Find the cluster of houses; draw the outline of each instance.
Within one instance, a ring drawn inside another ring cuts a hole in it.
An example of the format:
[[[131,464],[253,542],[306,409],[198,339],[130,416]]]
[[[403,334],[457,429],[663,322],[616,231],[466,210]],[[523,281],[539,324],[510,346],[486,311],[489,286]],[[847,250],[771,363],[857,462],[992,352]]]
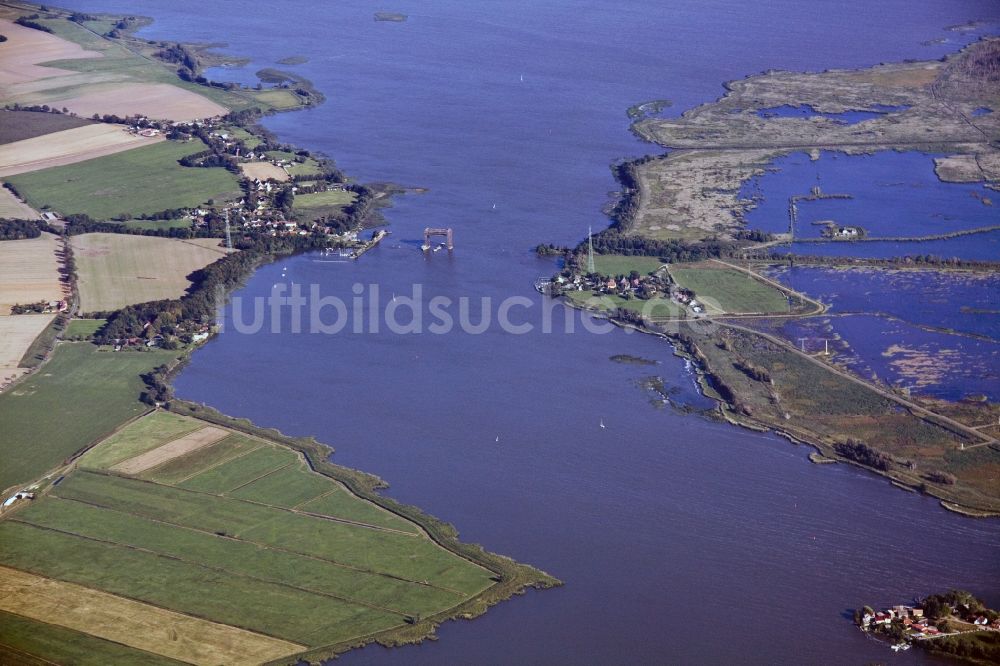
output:
[[[665,265],[652,274],[640,276],[633,274],[629,276],[605,277],[594,274],[575,274],[569,277],[561,275],[555,278],[554,282],[559,292],[574,291],[586,291],[625,298],[651,299],[657,297],[668,298],[674,302],[686,307],[696,316],[705,314],[705,306],[698,300],[693,292],[673,283]]]
[[[132,350],[136,350],[144,348],[160,348],[164,343],[166,339],[163,335],[158,334],[149,338],[139,337],[117,338],[111,341],[114,351]],[[191,343],[196,344],[203,342],[209,338],[212,331],[211,326],[207,325],[201,325],[196,332],[190,335]],[[151,323],[147,322],[143,328],[147,330]]]
[[[67,312],[69,307],[68,301],[64,299],[59,300],[41,301],[36,303],[26,304],[16,304],[12,306],[10,314],[16,315],[23,314],[47,314]]]
[[[865,612],[861,617],[861,628],[866,631],[873,631],[881,629],[887,629],[897,622],[901,624],[908,638],[918,639],[931,638],[942,635],[941,630],[926,617],[923,609],[919,607],[901,605],[897,605],[881,611]],[[969,618],[969,622],[975,626],[984,629],[1000,630],[1000,618],[991,622],[985,615],[978,615],[973,618]]]

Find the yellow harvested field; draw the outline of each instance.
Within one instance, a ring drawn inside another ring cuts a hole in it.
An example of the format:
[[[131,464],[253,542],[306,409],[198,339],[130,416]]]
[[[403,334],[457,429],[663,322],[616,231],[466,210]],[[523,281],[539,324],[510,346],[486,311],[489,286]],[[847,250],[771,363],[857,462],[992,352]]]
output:
[[[88,117],[96,113],[111,113],[122,117],[139,114],[158,119],[167,119],[177,121],[187,121],[227,114],[228,109],[196,93],[166,83],[122,83],[106,86],[95,86],[93,92],[68,98],[55,103],[59,106],[63,106],[83,117]]]
[[[138,474],[174,459],[210,445],[226,437],[231,433],[227,430],[212,426],[208,426],[198,430],[139,455],[121,462],[111,467],[111,471],[132,475]]]
[[[244,175],[249,178],[264,180],[288,181],[290,177],[284,169],[278,166],[268,162],[252,162],[240,164],[240,167]]]
[[[40,219],[39,213],[18,198],[9,190],[0,186],[0,218],[11,219]]]
[[[27,314],[29,315],[0,316],[0,390],[27,370],[18,368],[19,362],[35,339],[55,318],[55,314],[46,315],[38,314]]]
[[[80,308],[83,313],[113,310],[132,304],[180,297],[190,285],[187,275],[221,258],[227,251],[219,245],[219,238],[180,240],[160,237],[99,233],[77,235],[71,240],[79,278]]]
[[[51,62],[61,60],[102,57],[100,53],[86,50],[79,45],[51,34],[22,26],[8,20],[0,20],[0,33],[7,37],[7,41],[0,44],[0,85],[7,86],[71,74],[68,70],[41,66],[37,63]]]
[[[164,136],[144,137],[129,133],[123,126],[110,124],[92,124],[6,144],[0,146],[0,176],[6,176],[74,163],[156,143],[165,140]]]
[[[24,27],[0,18],[0,33],[7,37],[7,41],[0,43],[0,97],[5,102],[18,102],[24,104],[46,104],[58,108],[65,108],[82,116],[90,116],[95,113],[125,116],[141,114],[152,118],[185,121],[226,114],[226,108],[195,92],[167,83],[153,83],[131,80],[127,71],[80,72],[39,64],[61,60],[103,58],[103,53],[87,50],[73,42],[45,32]]]
[[[65,295],[64,287],[60,280],[57,252],[61,250],[61,242],[52,234],[43,233],[38,239],[0,241],[0,315],[8,315],[12,305],[64,299]]]
[[[122,597],[0,566],[0,610],[75,630],[132,647],[193,664],[203,665],[260,663],[303,651],[303,646],[242,629],[193,617]]]

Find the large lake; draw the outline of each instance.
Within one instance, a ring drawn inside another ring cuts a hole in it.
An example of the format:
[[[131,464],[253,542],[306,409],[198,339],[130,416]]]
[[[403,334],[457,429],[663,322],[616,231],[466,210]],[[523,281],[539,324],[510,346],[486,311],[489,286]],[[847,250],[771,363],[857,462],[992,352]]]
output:
[[[807,449],[654,404],[640,381],[657,374],[679,401],[699,405],[692,376],[665,342],[625,332],[506,334],[494,323],[481,335],[310,334],[227,332],[198,352],[177,382],[178,394],[295,435],[313,435],[337,447],[335,461],[381,475],[391,483],[390,494],[456,524],[465,539],[538,566],[565,581],[565,587],[513,599],[472,622],[447,623],[438,642],[391,651],[375,646],[347,655],[343,663],[806,663],[927,662],[918,650],[897,654],[863,636],[849,622],[849,610],[862,603],[887,604],[958,586],[1000,604],[1000,524],[949,515],[934,500],[894,489],[884,479],[844,466],[812,466]],[[355,263],[330,263],[305,255],[263,268],[238,295],[266,296],[276,284],[319,284],[324,294],[352,298],[352,284],[379,284],[383,303],[421,284],[425,296],[527,297],[533,306],[516,310],[516,319],[541,317],[542,301],[530,285],[555,267],[529,251],[538,242],[573,243],[607,221],[600,211],[615,186],[607,166],[615,159],[657,150],[632,138],[624,110],[636,102],[669,97],[673,114],[721,95],[723,81],[771,68],[811,70],[944,55],[977,35],[945,27],[1000,15],[993,1],[939,0],[722,2],[717,0],[557,2],[439,1],[378,6],[357,0],[330,2],[171,1],[64,0],[74,8],[147,13],[158,19],[145,36],[230,43],[230,51],[255,59],[237,79],[288,56],[305,55],[310,62],[291,68],[314,81],[329,100],[318,109],[268,118],[266,124],[283,139],[330,154],[352,177],[430,188],[427,194],[402,196],[386,214],[394,232],[388,243]],[[457,250],[423,256],[418,246],[424,226],[454,226]],[[375,9],[409,13],[404,23],[374,22]],[[612,363],[617,353],[659,361],[655,366]]]

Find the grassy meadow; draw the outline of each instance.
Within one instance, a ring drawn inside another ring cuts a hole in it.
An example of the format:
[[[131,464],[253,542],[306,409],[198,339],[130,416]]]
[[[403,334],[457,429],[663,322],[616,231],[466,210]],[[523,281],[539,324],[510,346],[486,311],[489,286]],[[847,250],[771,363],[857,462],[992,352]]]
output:
[[[176,353],[161,351],[125,352],[116,353],[99,351],[97,347],[88,343],[65,343],[58,345],[50,361],[39,371],[12,389],[0,394],[0,420],[4,425],[0,445],[0,489],[33,480],[92,442],[107,435],[126,420],[139,415],[149,408],[138,400],[144,387],[139,375],[176,358]]]
[[[52,209],[64,214],[83,213],[101,221],[122,215],[131,216],[152,213],[168,209],[198,206],[211,199],[226,200],[239,195],[238,178],[223,168],[182,167],[177,160],[207,148],[201,141],[168,141],[74,164],[14,176],[7,178],[31,206],[37,209]]]
[[[58,486],[0,523],[0,564],[51,579],[76,584],[312,648],[345,642],[453,608],[494,584],[491,573],[439,546],[412,522],[352,494],[340,483],[310,470],[299,453],[273,442],[231,431],[227,437],[192,452],[181,454],[133,478],[106,472],[107,467],[152,450],[209,424],[167,412],[156,412],[134,421],[91,450]],[[101,645],[92,648],[111,656]]]
[[[603,294],[596,296],[590,291],[568,291],[564,295],[572,301],[580,305],[586,305],[605,312],[619,308],[638,313],[644,313],[653,317],[684,317],[684,308],[678,304],[666,298],[656,297],[648,300],[634,299],[625,299],[617,295]]]
[[[696,266],[684,267],[675,265],[670,268],[670,273],[677,284],[694,292],[699,300],[706,304],[712,310],[739,313],[779,313],[788,311],[787,299],[782,292],[740,271],[724,268]]]
[[[633,269],[642,275],[651,274],[665,265],[658,257],[616,255],[594,255],[595,271],[601,275],[615,277],[622,275],[628,276]]]

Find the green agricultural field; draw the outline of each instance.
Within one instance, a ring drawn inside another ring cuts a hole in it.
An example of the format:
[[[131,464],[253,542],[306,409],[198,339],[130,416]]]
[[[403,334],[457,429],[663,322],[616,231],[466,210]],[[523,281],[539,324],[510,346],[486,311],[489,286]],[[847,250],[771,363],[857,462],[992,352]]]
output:
[[[207,147],[199,139],[185,142],[168,141],[74,164],[13,176],[8,179],[31,206],[39,210],[47,208],[66,214],[83,213],[95,219],[108,219],[121,215],[132,216],[152,213],[168,209],[198,206],[211,199],[226,200],[239,196],[238,178],[223,168],[182,167],[177,161],[183,157],[203,150]]]
[[[141,454],[203,427],[201,422],[179,416],[159,409],[116,433],[96,447],[85,454],[79,461],[81,467],[91,469],[107,469],[124,460]]]
[[[226,125],[219,130],[224,133],[228,133],[231,137],[240,140],[250,149],[254,149],[262,143],[261,139],[244,128],[234,125]]]
[[[237,434],[233,434],[211,445],[166,462],[141,474],[139,477],[167,485],[178,485],[184,481],[209,469],[246,454],[255,449],[266,445],[258,440]]]
[[[281,507],[294,508],[310,500],[325,494],[332,489],[329,480],[317,474],[309,474],[303,461],[297,461],[292,464],[282,467],[232,491],[227,495],[240,499],[262,502]],[[252,455],[257,455],[256,450]]]
[[[307,158],[303,163],[296,163],[288,167],[287,170],[290,176],[315,175],[322,173],[319,163],[314,158]]]
[[[89,339],[106,324],[107,319],[72,319],[69,323],[64,333],[65,337],[71,339]]]
[[[281,150],[272,150],[270,151],[266,151],[265,155],[272,160],[281,160],[294,161],[297,156],[294,152]]]
[[[0,663],[6,664],[31,666],[55,663],[79,666],[105,666],[112,663],[128,664],[138,666],[181,666],[182,662],[136,649],[63,627],[38,621],[0,610]],[[26,655],[46,655],[46,661],[36,660]]]
[[[620,308],[634,312],[646,314],[653,317],[683,317],[685,313],[683,307],[668,299],[657,297],[648,300],[636,299],[625,299],[617,295],[602,294],[596,297],[591,291],[569,291],[565,293],[566,297],[577,304],[587,306],[605,312]]]
[[[65,343],[58,345],[50,361],[37,373],[0,395],[0,421],[3,425],[3,435],[0,439],[0,489],[38,478],[74,453],[109,433],[122,423],[148,409],[138,398],[144,387],[139,375],[176,358],[176,353],[163,351],[123,352],[103,352],[90,343]]]
[[[298,506],[297,510],[333,517],[338,517],[358,522],[387,528],[415,533],[419,533],[419,528],[414,524],[369,502],[359,502],[356,497],[343,487],[339,487],[327,493]]]
[[[492,585],[491,573],[438,546],[402,517],[393,517],[409,529],[402,530],[350,524],[373,510],[371,504],[346,492],[341,484],[294,464],[268,485],[256,482],[245,487],[246,500],[77,469],[46,495],[0,523],[0,564],[63,581],[71,582],[313,647],[346,641],[369,633],[404,625],[409,619],[447,610]],[[307,495],[330,497],[339,496],[324,512],[340,520],[331,520],[282,508]],[[139,427],[140,421],[125,430],[125,437],[136,442],[145,436],[163,440],[151,423]],[[263,450],[292,452],[264,442]],[[108,447],[121,450],[121,436]]]
[[[221,464],[192,477],[179,485],[183,488],[212,493],[227,493],[240,488],[271,472],[296,463],[297,455],[289,449],[266,446]]]
[[[643,275],[652,273],[665,265],[662,261],[655,257],[618,255],[595,255],[594,260],[596,272],[602,275],[609,276],[628,275],[634,270]]]
[[[740,313],[775,313],[788,311],[787,297],[779,290],[760,281],[743,272],[731,269],[699,266],[681,267],[675,265],[670,268],[671,275],[677,284],[694,292],[699,300],[705,303],[711,311],[718,311]]]
[[[356,197],[355,193],[343,190],[335,189],[325,191],[295,196],[294,207],[297,209],[303,209],[310,210],[322,208],[341,207],[352,203]]]

